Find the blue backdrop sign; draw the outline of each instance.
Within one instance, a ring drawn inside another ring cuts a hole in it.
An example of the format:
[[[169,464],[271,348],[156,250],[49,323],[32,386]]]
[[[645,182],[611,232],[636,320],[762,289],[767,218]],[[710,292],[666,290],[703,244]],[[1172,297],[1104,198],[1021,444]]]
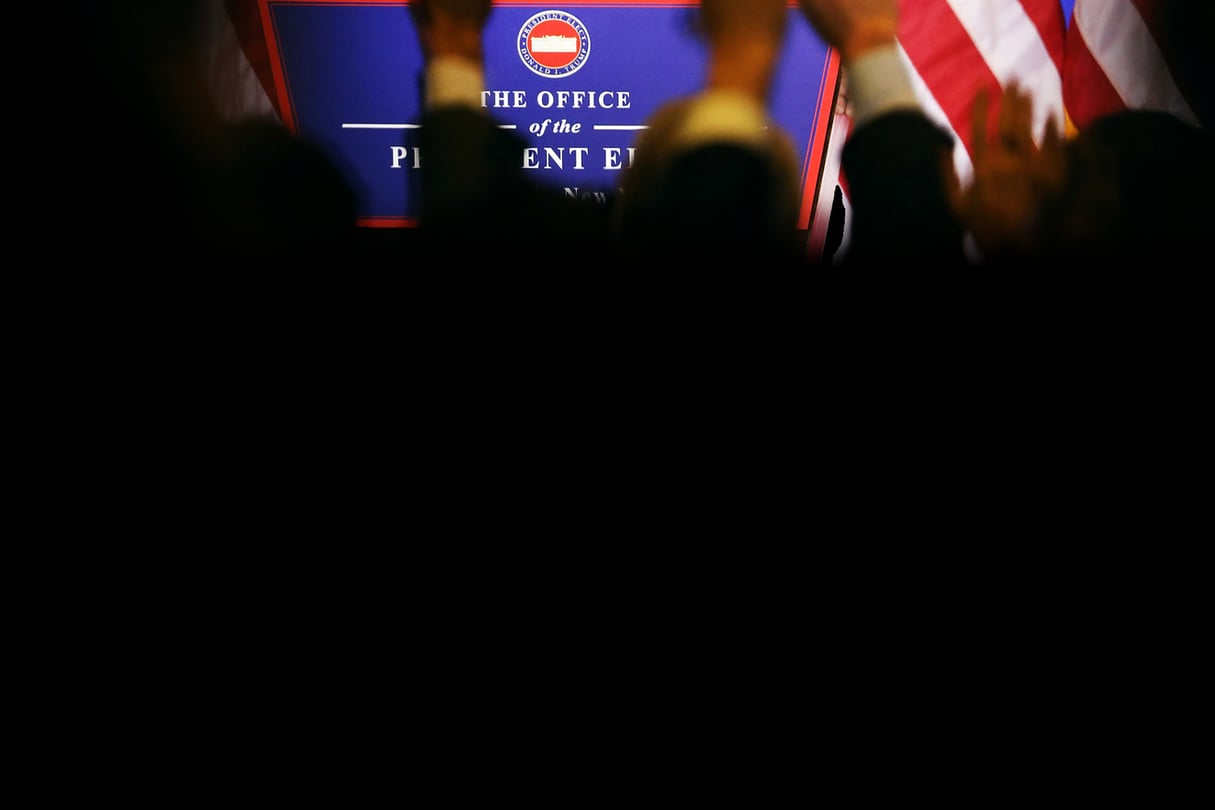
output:
[[[703,88],[706,50],[695,28],[700,3],[585,0],[555,4],[502,0],[495,5],[484,34],[486,86],[482,104],[506,127],[515,129],[528,143],[519,164],[542,181],[575,195],[616,193],[622,171],[631,163],[635,139],[650,115],[663,103]],[[360,197],[360,224],[367,226],[410,226],[417,223],[416,172],[424,157],[416,142],[422,109],[422,57],[407,0],[259,0],[280,109],[289,128],[325,148],[347,172]],[[774,84],[772,115],[803,153],[802,228],[810,227],[839,77],[839,57],[820,40],[791,1],[788,32]]]

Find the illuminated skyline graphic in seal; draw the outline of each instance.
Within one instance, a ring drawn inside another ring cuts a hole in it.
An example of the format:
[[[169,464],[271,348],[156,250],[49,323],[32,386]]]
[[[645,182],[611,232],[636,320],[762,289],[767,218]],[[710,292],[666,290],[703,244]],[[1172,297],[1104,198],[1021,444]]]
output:
[[[533,73],[548,78],[562,78],[576,72],[586,63],[590,53],[590,38],[586,26],[575,16],[562,10],[547,10],[535,14],[522,24],[517,39],[517,48],[521,59]]]

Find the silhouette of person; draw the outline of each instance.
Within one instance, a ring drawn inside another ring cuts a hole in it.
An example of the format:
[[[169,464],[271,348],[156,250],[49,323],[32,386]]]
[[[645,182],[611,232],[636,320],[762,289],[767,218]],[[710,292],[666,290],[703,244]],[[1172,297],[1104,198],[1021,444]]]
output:
[[[637,139],[635,161],[622,182],[623,199],[618,212],[618,232],[632,255],[670,260],[686,259],[715,266],[727,261],[731,267],[776,266],[791,267],[805,264],[804,239],[797,230],[800,167],[791,139],[768,115],[775,68],[785,40],[788,10],[784,0],[704,0],[700,7],[700,32],[708,46],[705,81],[700,92],[664,103],[647,121],[648,127]]]
[[[91,162],[79,186],[86,202],[83,230],[95,248],[127,261],[172,266],[291,265],[339,262],[351,256],[357,235],[356,194],[341,169],[321,148],[288,131],[276,118],[258,117],[229,121],[221,116],[206,82],[202,49],[200,5],[196,0],[122,0],[90,5],[78,21],[88,39],[83,51],[91,68],[79,101],[86,117],[92,121],[90,147],[105,158]]]
[[[839,266],[914,269],[963,268],[969,264],[964,250],[964,230],[952,207],[957,182],[952,169],[953,136],[924,116],[900,59],[896,40],[899,18],[898,0],[800,0],[801,10],[823,40],[839,52],[851,95],[853,126],[840,157],[843,174],[848,184],[851,204],[852,234],[847,254],[839,259]]]
[[[976,174],[968,188],[956,191],[953,204],[961,221],[974,237],[980,252],[977,263],[986,266],[1048,264],[1064,269],[1091,264],[1108,267],[1138,267],[1155,262],[1179,263],[1208,262],[1214,255],[1208,227],[1215,218],[1215,204],[1210,190],[1215,182],[1215,141],[1209,132],[1166,112],[1136,108],[1095,118],[1069,140],[1062,139],[1052,122],[1040,144],[1034,142],[1032,131],[1032,98],[1013,85],[1003,92],[995,137],[988,138],[984,128],[989,100],[980,94],[973,108],[972,156]]]
[[[608,206],[565,196],[563,190],[534,181],[523,169],[521,159],[526,142],[514,132],[501,128],[480,102],[484,79],[483,29],[492,11],[491,0],[421,0],[410,5],[424,60],[424,109],[419,139],[421,151],[419,223],[421,254],[439,265],[470,261],[491,265],[514,265],[532,262],[536,256],[559,256],[588,265],[609,263],[613,253]]]

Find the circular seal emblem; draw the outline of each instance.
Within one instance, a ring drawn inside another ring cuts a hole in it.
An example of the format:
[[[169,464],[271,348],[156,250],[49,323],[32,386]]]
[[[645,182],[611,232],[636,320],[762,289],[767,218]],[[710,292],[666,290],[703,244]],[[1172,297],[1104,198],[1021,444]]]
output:
[[[550,78],[559,78],[573,74],[586,63],[590,52],[590,40],[588,31],[582,21],[568,12],[557,10],[547,10],[535,14],[524,23],[519,32],[517,44],[520,57],[530,70],[538,75]]]

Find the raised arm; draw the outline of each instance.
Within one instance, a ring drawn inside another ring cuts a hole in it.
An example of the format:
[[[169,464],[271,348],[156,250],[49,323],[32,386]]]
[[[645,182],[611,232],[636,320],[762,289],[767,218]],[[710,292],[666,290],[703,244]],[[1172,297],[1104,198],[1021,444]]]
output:
[[[845,63],[853,62],[873,49],[895,44],[899,17],[897,0],[800,0],[800,7],[806,17],[825,42],[837,49]]]
[[[422,151],[419,181],[421,200],[419,219],[422,250],[442,266],[460,266],[464,258],[494,266],[538,251],[558,256],[588,255],[600,259],[611,256],[609,212],[583,200],[568,199],[558,188],[547,185],[525,171],[522,162],[527,143],[521,135],[503,127],[481,103],[486,86],[483,42],[492,11],[492,0],[418,0],[410,5],[425,64],[425,108],[418,140]]]
[[[823,39],[840,53],[851,104],[852,126],[843,149],[842,166],[852,206],[852,237],[846,260],[855,265],[885,266],[906,270],[922,265],[958,267],[967,264],[962,244],[963,230],[949,203],[957,184],[952,162],[953,136],[923,114],[897,44],[900,15],[898,0],[798,0],[803,14]]]
[[[702,3],[701,18],[704,34],[709,46],[709,61],[706,85],[708,89],[729,90],[748,95],[763,103],[768,98],[776,61],[782,47],[787,17],[787,9],[784,0],[707,0]]]
[[[491,13],[492,0],[416,0],[410,7],[423,51],[423,55],[428,62],[437,57],[453,56],[470,60],[479,64],[483,61],[482,33]]]

